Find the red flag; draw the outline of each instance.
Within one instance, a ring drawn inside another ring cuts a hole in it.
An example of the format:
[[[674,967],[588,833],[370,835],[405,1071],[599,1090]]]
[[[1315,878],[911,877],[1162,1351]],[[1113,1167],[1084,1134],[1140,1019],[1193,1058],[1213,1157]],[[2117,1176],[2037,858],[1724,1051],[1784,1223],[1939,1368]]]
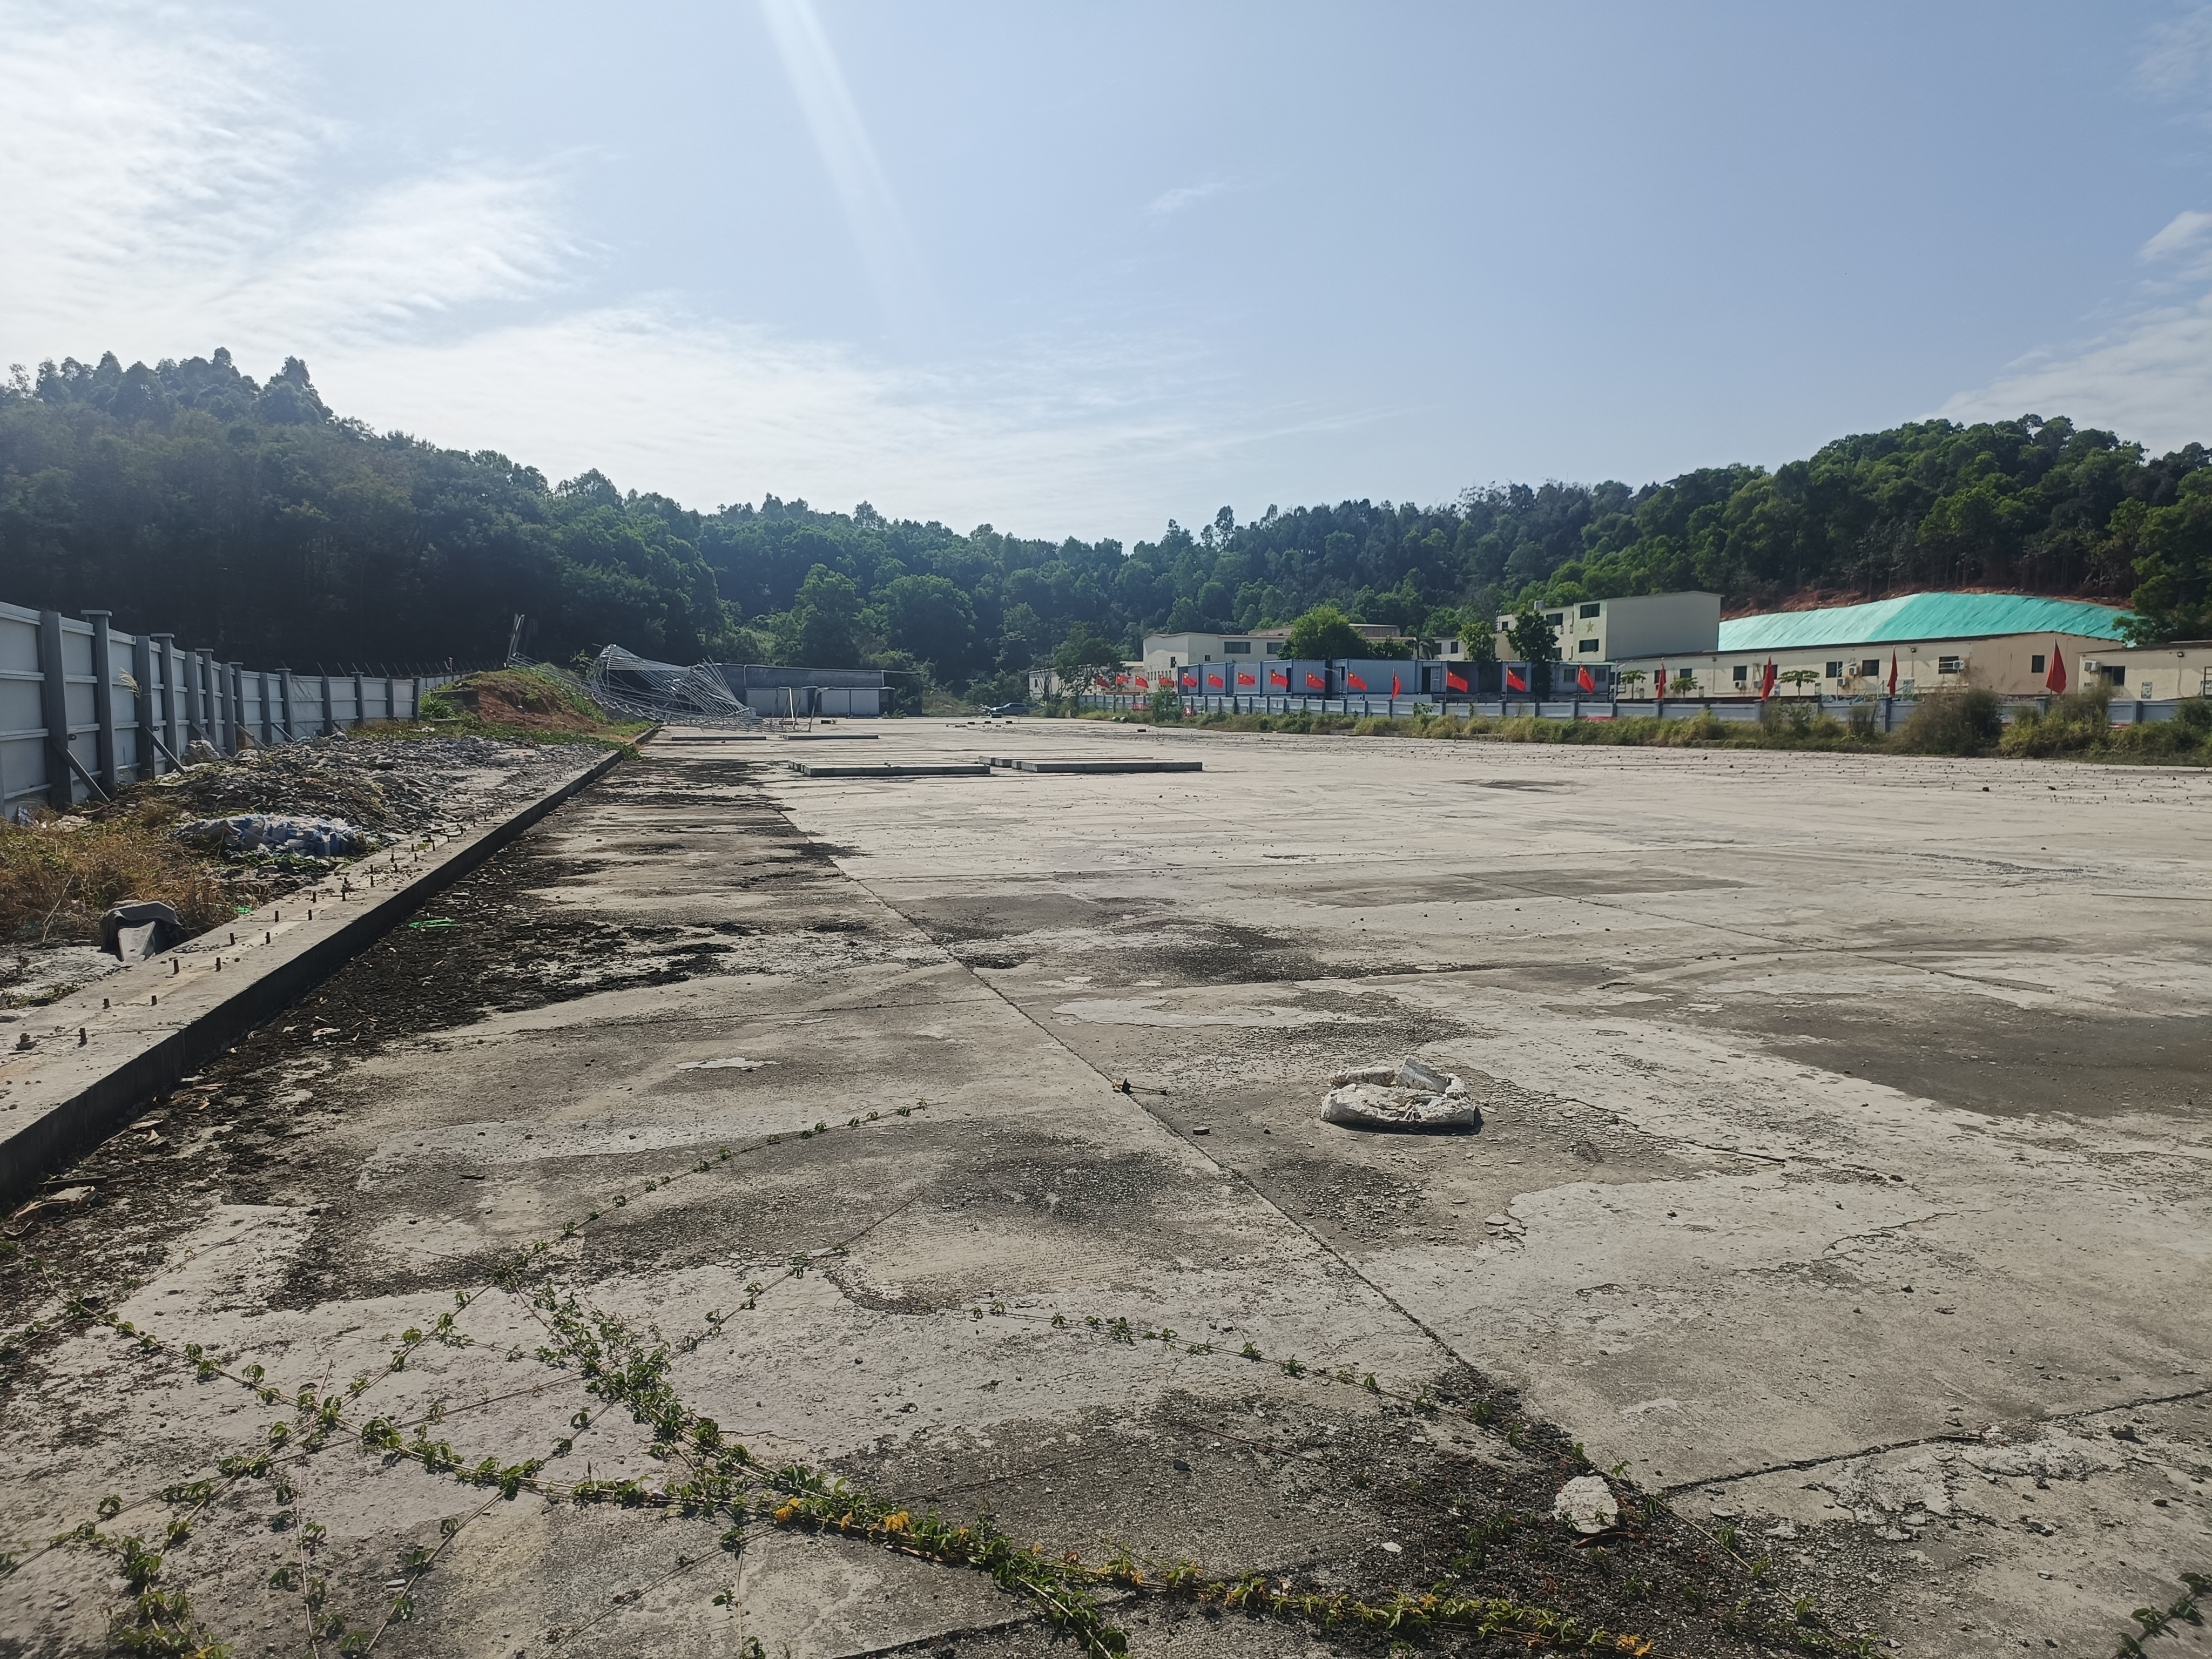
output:
[[[1207,682],[1210,688],[1218,690],[1224,688],[1224,679],[1220,674],[1209,672],[1207,676]]]
[[[1577,686],[1583,692],[1594,692],[1596,684],[1587,665],[1579,668],[1577,675]]]
[[[1257,684],[1256,675],[1239,670],[1236,677],[1237,684],[1240,686]]]
[[[1771,696],[1776,684],[1777,672],[1775,663],[1770,659],[1764,669],[1760,682],[1759,697],[1763,701]]]
[[[2068,685],[2068,675],[2058,643],[2054,640],[2051,665],[2045,681],[2046,690],[2055,694],[2064,693]]]
[[[1401,694],[1401,683],[1400,675],[1394,672],[1391,683],[1391,696],[1395,698]]]
[[[1287,690],[1290,684],[1287,671],[1273,670],[1270,669],[1269,682],[1271,689],[1279,686]]]
[[[1469,683],[1464,676],[1447,667],[1446,680],[1448,690],[1466,693],[1470,690]]]
[[[1312,690],[1326,690],[1324,678],[1316,675],[1310,671],[1304,671],[1304,678],[1307,689]]]
[[[1115,683],[1117,686],[1127,686],[1129,683],[1129,676],[1126,675],[1116,676]]]
[[[1887,694],[1894,696],[1898,687],[1899,670],[1897,652],[1893,649],[1893,657],[1887,684]]]
[[[1143,675],[1139,675],[1134,678],[1137,687],[1149,689],[1151,684],[1149,678]]]
[[[1181,682],[1182,686],[1188,689],[1196,689],[1198,682],[1195,675],[1189,672],[1184,672],[1181,677]]]
[[[1346,682],[1349,688],[1364,692],[1369,689],[1365,681],[1359,676],[1347,671]]]
[[[1506,684],[1510,690],[1526,692],[1528,688],[1527,680],[1522,674],[1510,665],[1505,672]]]

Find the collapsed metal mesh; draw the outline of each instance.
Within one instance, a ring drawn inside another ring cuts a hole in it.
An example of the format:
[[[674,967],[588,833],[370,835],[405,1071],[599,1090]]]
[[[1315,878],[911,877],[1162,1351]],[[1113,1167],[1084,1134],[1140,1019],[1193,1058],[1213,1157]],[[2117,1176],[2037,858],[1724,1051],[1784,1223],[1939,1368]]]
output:
[[[561,667],[514,655],[509,665],[533,668],[562,681],[611,713],[637,719],[697,725],[748,727],[761,725],[760,717],[732,691],[720,669],[705,661],[688,667],[643,659],[616,645],[606,646],[594,660],[588,677],[581,679]]]

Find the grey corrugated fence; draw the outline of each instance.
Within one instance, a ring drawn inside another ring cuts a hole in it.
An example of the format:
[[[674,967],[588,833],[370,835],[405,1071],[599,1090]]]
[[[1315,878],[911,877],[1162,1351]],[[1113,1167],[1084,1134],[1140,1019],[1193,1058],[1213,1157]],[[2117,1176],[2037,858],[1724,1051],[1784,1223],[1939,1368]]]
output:
[[[13,813],[39,801],[59,808],[178,769],[191,744],[203,741],[228,756],[250,743],[268,745],[304,739],[369,720],[418,719],[422,692],[458,678],[455,674],[306,674],[217,661],[210,651],[179,649],[170,634],[133,635],[109,628],[109,612],[89,611],[83,620],[0,603],[0,811]]]

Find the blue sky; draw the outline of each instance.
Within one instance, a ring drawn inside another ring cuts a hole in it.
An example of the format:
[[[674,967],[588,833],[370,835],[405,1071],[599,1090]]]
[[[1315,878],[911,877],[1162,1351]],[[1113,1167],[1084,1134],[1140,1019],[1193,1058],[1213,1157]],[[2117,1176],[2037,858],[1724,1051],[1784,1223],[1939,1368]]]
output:
[[[2212,431],[2212,10],[2164,4],[1792,7],[899,4],[823,0],[702,5],[69,6],[0,1],[0,192],[14,220],[0,273],[0,358],[185,356],[227,343],[255,374],[297,352],[339,410],[459,447],[497,447],[559,477],[589,465],[702,507],[775,495],[1046,536],[1154,537],[1166,521],[1353,495],[1435,501],[1492,479],[1658,479],[1701,464],[1790,459],[1832,437],[1928,415],[2069,414],[2166,449]]]

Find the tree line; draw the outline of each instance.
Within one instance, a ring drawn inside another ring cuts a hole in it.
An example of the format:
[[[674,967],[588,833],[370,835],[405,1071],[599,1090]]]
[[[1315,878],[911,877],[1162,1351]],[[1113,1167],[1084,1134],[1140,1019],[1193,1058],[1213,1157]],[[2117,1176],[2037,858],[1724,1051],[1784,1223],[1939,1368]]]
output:
[[[1837,602],[1926,587],[1998,587],[2131,602],[2144,640],[2212,635],[2212,456],[2196,443],[2158,458],[2111,433],[2036,416],[1967,426],[1938,419],[1837,440],[1802,462],[1700,469],[1661,483],[1482,485],[1437,506],[1352,501],[1168,526],[1157,541],[1045,540],[887,517],[866,502],[842,513],[772,496],[706,513],[589,472],[559,483],[493,450],[457,451],[333,415],[296,357],[258,383],[222,351],[125,368],[113,355],[13,371],[0,392],[0,598],[22,605],[111,609],[120,628],[165,629],[226,655],[290,666],[496,656],[516,611],[531,617],[532,654],[561,659],[613,641],[652,657],[885,666],[970,696],[1012,695],[1030,665],[1134,655],[1146,631],[1286,626],[1320,606],[1419,635],[1488,637],[1495,617],[1528,607],[1695,586],[1720,592],[1731,611],[1814,597]]]

